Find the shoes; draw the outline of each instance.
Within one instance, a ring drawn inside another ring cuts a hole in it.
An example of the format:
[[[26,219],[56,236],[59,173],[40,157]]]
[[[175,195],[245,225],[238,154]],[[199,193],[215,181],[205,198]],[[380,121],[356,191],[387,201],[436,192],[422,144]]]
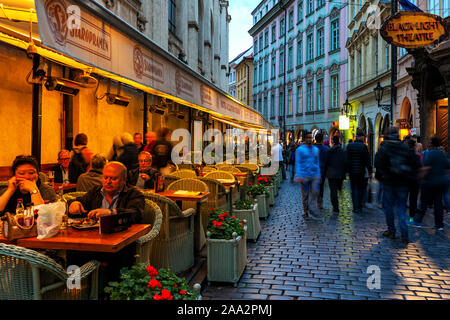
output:
[[[311,220],[320,221],[321,219],[321,217],[319,216],[313,215],[309,215],[309,217]]]
[[[396,238],[394,234],[388,230],[387,230],[383,232],[382,236],[390,239],[394,239]]]
[[[442,227],[440,227],[435,229],[438,231],[444,231],[444,228]]]
[[[417,222],[416,223],[413,219],[411,222],[411,218],[410,221],[407,222],[408,225],[412,227],[422,228],[420,227],[422,226],[421,223]]]

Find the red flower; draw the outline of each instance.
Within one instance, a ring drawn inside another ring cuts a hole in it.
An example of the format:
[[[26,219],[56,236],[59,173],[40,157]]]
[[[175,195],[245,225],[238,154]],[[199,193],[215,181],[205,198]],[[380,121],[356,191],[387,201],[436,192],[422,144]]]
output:
[[[181,294],[186,294],[186,291],[185,290],[181,290],[180,293]]]
[[[250,185],[248,186],[252,186],[252,183],[251,182],[247,183]]]
[[[224,217],[228,217],[230,215],[226,212],[224,213],[223,214]]]
[[[173,297],[170,292],[166,289],[163,289],[162,292],[161,297],[162,299],[171,300],[173,299]]]
[[[213,223],[214,226],[219,227],[221,226],[221,222],[216,222],[218,221],[214,220]]]
[[[160,282],[159,281],[155,279],[151,279],[149,282],[148,287],[151,287],[153,289],[157,287],[161,288],[162,287]]]
[[[224,219],[223,215],[220,215],[219,218],[220,220],[224,221]]]
[[[158,294],[155,294],[153,297],[154,300],[161,300],[162,297]]]
[[[243,224],[245,224],[245,221],[243,220],[239,221]]]
[[[147,266],[147,269],[146,267],[147,272],[152,279],[156,276],[158,275],[158,271],[153,267],[151,266]]]
[[[174,288],[177,288],[177,284],[174,284]]]

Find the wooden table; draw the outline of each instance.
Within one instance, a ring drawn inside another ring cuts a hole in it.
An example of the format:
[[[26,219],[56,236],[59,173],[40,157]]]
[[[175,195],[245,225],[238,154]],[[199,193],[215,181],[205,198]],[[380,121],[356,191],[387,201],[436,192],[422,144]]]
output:
[[[196,253],[200,252],[203,247],[206,243],[206,239],[204,231],[200,214],[201,204],[207,201],[207,200],[211,192],[201,192],[197,195],[191,195],[175,194],[176,190],[165,190],[165,191],[157,193],[159,195],[164,196],[176,202],[179,207],[182,208],[182,201],[189,201],[196,202],[196,213],[194,216],[194,246]],[[151,192],[151,190],[147,190]]]
[[[63,191],[75,191],[77,185],[72,183],[65,183],[67,184],[59,183],[53,183],[52,189],[53,187],[54,191],[58,193],[60,188],[62,187],[63,189]]]
[[[120,232],[109,234],[99,234],[98,228],[81,231],[71,227],[60,231],[55,237],[39,240],[36,237],[20,239],[10,242],[1,235],[0,242],[14,244],[27,248],[38,249],[63,250],[101,252],[115,253],[132,243],[150,231],[151,226],[147,224],[136,224],[125,230]]]

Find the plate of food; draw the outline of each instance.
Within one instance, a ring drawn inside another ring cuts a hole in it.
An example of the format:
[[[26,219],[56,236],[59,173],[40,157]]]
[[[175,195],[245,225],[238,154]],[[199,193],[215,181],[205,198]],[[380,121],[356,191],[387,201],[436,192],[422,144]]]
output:
[[[71,221],[69,221],[69,225],[76,229],[81,230],[83,230],[97,228],[99,227],[99,224],[97,220],[95,220],[87,218],[83,218],[79,219],[71,219]]]

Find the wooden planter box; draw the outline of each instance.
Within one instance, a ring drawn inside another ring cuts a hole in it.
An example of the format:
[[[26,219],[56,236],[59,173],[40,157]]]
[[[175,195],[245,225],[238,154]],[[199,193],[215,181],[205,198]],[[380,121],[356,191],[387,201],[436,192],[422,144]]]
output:
[[[274,192],[275,188],[273,185],[265,187],[268,189],[269,195],[269,205],[272,206],[273,206],[275,202],[274,203],[274,199],[275,195],[274,196],[275,190]]]
[[[266,206],[266,198],[265,194],[260,195],[256,196],[255,200],[258,205],[258,210],[259,218],[263,218],[265,219],[268,217],[269,213],[268,206]]]
[[[247,239],[250,240],[255,241],[258,239],[259,235],[261,232],[261,228],[259,220],[258,204],[256,203],[255,202],[253,209],[243,210],[239,210],[234,207],[233,210],[233,215],[241,220],[246,220],[247,222]]]
[[[231,240],[211,239],[209,238],[210,234],[208,231],[207,236],[207,276],[208,284],[209,286],[211,281],[220,282],[231,282],[236,287],[239,280],[247,264],[247,253],[246,234],[247,226],[244,227],[245,232],[243,236],[238,236]]]

